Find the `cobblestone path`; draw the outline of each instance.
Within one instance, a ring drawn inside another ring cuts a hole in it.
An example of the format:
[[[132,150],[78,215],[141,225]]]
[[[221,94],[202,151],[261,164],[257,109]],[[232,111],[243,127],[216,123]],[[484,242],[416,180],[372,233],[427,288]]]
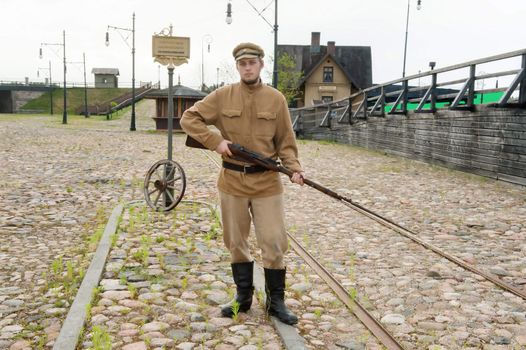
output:
[[[0,349],[29,349],[52,347],[108,216],[116,203],[143,199],[142,188],[145,173],[153,163],[166,157],[166,134],[153,132],[154,122],[146,116],[152,103],[138,104],[137,132],[129,132],[129,117],[111,121],[71,119],[69,125],[60,125],[61,117],[0,116]],[[235,320],[220,318],[217,306],[233,295],[228,255],[222,244],[220,228],[209,206],[184,202],[168,215],[153,213],[141,205],[126,209],[91,310],[81,347],[88,349],[98,342],[110,342],[115,349],[280,349],[284,346],[256,300],[251,311]],[[526,301],[514,296],[430,252],[313,189],[291,185],[285,178],[289,230],[409,349],[526,349]],[[418,233],[422,238],[522,289],[526,289],[526,188],[342,145],[320,142],[300,141],[300,156],[310,178],[334,190]],[[292,250],[287,255],[288,281],[287,303],[300,318],[297,329],[312,349],[381,349],[380,345]],[[200,150],[185,149],[182,135],[174,136],[174,157],[183,167],[188,178],[185,199],[216,204],[215,183],[217,168]]]

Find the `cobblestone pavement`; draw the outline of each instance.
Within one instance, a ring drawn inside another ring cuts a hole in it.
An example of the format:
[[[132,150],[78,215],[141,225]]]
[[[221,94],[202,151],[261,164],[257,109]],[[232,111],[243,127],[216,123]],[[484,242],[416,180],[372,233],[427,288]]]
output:
[[[70,119],[70,125],[60,125],[60,117],[0,117],[0,349],[50,348],[54,342],[111,209],[119,202],[142,199],[142,181],[151,164],[166,157],[166,134],[154,132],[152,119],[144,117],[152,107],[150,100],[137,106],[137,132],[129,133],[129,118],[111,121]],[[236,321],[219,317],[217,305],[233,295],[228,256],[221,242],[221,229],[208,205],[184,202],[168,215],[153,213],[140,205],[126,210],[117,235],[84,332],[81,348],[109,343],[121,349],[279,349],[283,346],[258,302]],[[292,185],[285,179],[289,230],[409,349],[526,349],[526,302],[469,273],[313,189]],[[521,288],[526,288],[526,201],[525,188],[343,145],[300,141],[300,156],[310,178],[336,191],[418,233],[420,237],[477,266],[490,271]],[[297,329],[311,349],[381,349],[379,344],[292,250],[287,256],[288,274],[287,304],[301,317]],[[185,149],[182,135],[174,137],[174,158],[183,166],[188,178],[185,199],[216,204],[215,180],[217,169],[201,150]]]

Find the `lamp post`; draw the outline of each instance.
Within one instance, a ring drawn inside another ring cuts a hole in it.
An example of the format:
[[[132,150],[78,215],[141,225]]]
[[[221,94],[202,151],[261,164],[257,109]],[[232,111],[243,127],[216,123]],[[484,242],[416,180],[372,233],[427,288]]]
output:
[[[132,33],[132,45],[131,49],[132,57],[132,105],[131,118],[130,131],[136,131],[135,114],[135,13],[133,13],[132,20],[132,29],[126,28],[117,27],[108,25],[106,34],[106,38],[105,42],[106,46],[109,46],[109,28],[116,30],[127,31]],[[125,43],[130,47],[126,39],[124,39]]]
[[[407,48],[408,34],[409,15],[410,9],[410,0],[408,0],[407,9],[406,23],[405,38],[404,50],[403,63],[403,68],[402,77],[405,77],[406,59]],[[421,0],[417,0],[417,10],[421,10]]]
[[[83,60],[84,78],[84,94],[85,110],[84,108],[85,114],[85,118],[88,118],[89,116],[88,106],[87,99],[87,91],[86,72],[86,65],[85,54],[83,51]]]
[[[161,84],[160,80],[161,82],[160,73],[160,65],[158,65],[158,87],[156,88],[160,89],[161,88]]]
[[[39,52],[39,56],[42,60],[43,56],[42,49],[42,46],[62,46],[63,48],[63,70],[64,74],[63,99],[63,117],[62,124],[67,124],[67,102],[66,79],[66,70],[67,72],[66,63],[66,53],[65,34],[65,30],[63,30],[63,42],[61,43],[41,43],[41,46]]]
[[[49,74],[49,85],[50,103],[50,114],[53,115],[53,93],[52,82],[52,78],[51,61],[49,61],[49,67],[47,68],[41,68],[39,67],[37,71],[37,78],[39,75],[39,71],[42,70],[48,70]]]
[[[86,66],[85,53],[83,53],[83,61],[81,62],[69,62],[67,63],[74,64],[83,64],[83,68],[84,86],[84,114],[85,118],[88,118],[89,116],[88,111],[87,92],[86,72]]]
[[[436,62],[434,61],[430,61],[429,64],[430,69],[433,70],[436,65]]]
[[[209,34],[205,34],[202,38],[201,45],[202,62],[201,63],[201,91],[204,91],[205,87],[204,78],[204,54],[203,43],[206,42],[207,44],[207,49],[209,54],[210,52],[210,45],[213,41],[213,37]]]
[[[262,12],[265,11],[268,5],[262,11],[258,11],[249,1],[249,3],[252,7],[265,22],[272,28],[274,35],[274,52],[273,73],[272,86],[277,89],[278,81],[278,69],[277,64],[278,59],[277,55],[278,31],[278,0],[274,0],[274,8],[275,12],[274,21],[274,25],[270,24],[265,17],[262,16]],[[227,5],[227,12],[226,23],[231,25],[232,21],[232,6],[230,2]],[[422,0],[418,0],[419,2]]]

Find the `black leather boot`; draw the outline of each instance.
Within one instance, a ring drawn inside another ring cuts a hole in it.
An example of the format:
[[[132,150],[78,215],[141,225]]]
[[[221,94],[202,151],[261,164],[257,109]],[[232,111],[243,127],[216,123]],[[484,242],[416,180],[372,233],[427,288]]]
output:
[[[266,295],[267,296],[266,303],[266,309],[268,314],[277,317],[282,322],[286,324],[293,325],[297,323],[298,319],[286,306],[284,302],[284,295],[286,271],[285,269],[270,269],[264,268],[265,275]]]
[[[253,284],[253,262],[246,262],[242,263],[235,263],[231,264],[234,281],[236,285],[237,293],[234,299],[227,304],[221,306],[221,313],[223,317],[233,317],[234,313],[232,309],[233,304],[235,300],[239,304],[239,308],[238,312],[247,312],[251,307],[254,289]]]

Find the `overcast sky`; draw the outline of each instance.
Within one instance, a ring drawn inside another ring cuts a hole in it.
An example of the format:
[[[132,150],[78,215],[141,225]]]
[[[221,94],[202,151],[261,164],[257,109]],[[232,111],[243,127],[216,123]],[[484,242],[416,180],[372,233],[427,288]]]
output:
[[[62,46],[47,46],[43,48],[44,59],[38,59],[40,43],[62,43],[62,30],[66,30],[66,50],[67,62],[82,62],[82,52],[86,53],[88,83],[94,83],[91,69],[95,67],[119,68],[121,84],[131,86],[131,50],[119,34],[128,37],[128,32],[110,30],[110,47],[104,44],[107,25],[132,28],[132,12],[136,13],[136,82],[157,82],[160,76],[163,87],[167,84],[167,69],[155,63],[151,55],[151,36],[172,24],[176,36],[191,37],[191,55],[189,63],[175,69],[175,83],[179,75],[183,85],[198,87],[201,82],[201,66],[204,58],[205,82],[210,85],[219,81],[231,82],[233,77],[227,73],[233,68],[231,50],[239,42],[252,41],[261,45],[271,57],[273,52],[273,36],[271,27],[262,19],[246,0],[232,0],[233,22],[227,26],[225,19],[228,0],[157,1],[153,0],[0,0],[0,80],[23,80],[26,76],[32,81],[42,81],[49,73],[44,69],[37,78],[37,68],[46,68],[51,60],[54,81],[62,81]],[[438,68],[474,59],[526,48],[526,0],[422,0],[422,9],[416,10],[417,0],[411,0],[410,6],[408,47],[406,75],[428,70],[428,61],[436,61]],[[312,31],[321,32],[321,44],[326,45],[327,41],[335,41],[337,45],[370,46],[372,51],[373,82],[380,83],[401,77],[408,0],[278,0],[279,43],[309,45]],[[249,0],[260,11],[268,6],[263,14],[270,23],[274,24],[274,0]],[[67,81],[82,82],[82,64],[69,64]],[[267,61],[268,70],[263,76],[265,81],[270,82],[271,61]],[[207,34],[213,38],[208,52],[206,42]],[[131,47],[131,35],[127,41]]]

